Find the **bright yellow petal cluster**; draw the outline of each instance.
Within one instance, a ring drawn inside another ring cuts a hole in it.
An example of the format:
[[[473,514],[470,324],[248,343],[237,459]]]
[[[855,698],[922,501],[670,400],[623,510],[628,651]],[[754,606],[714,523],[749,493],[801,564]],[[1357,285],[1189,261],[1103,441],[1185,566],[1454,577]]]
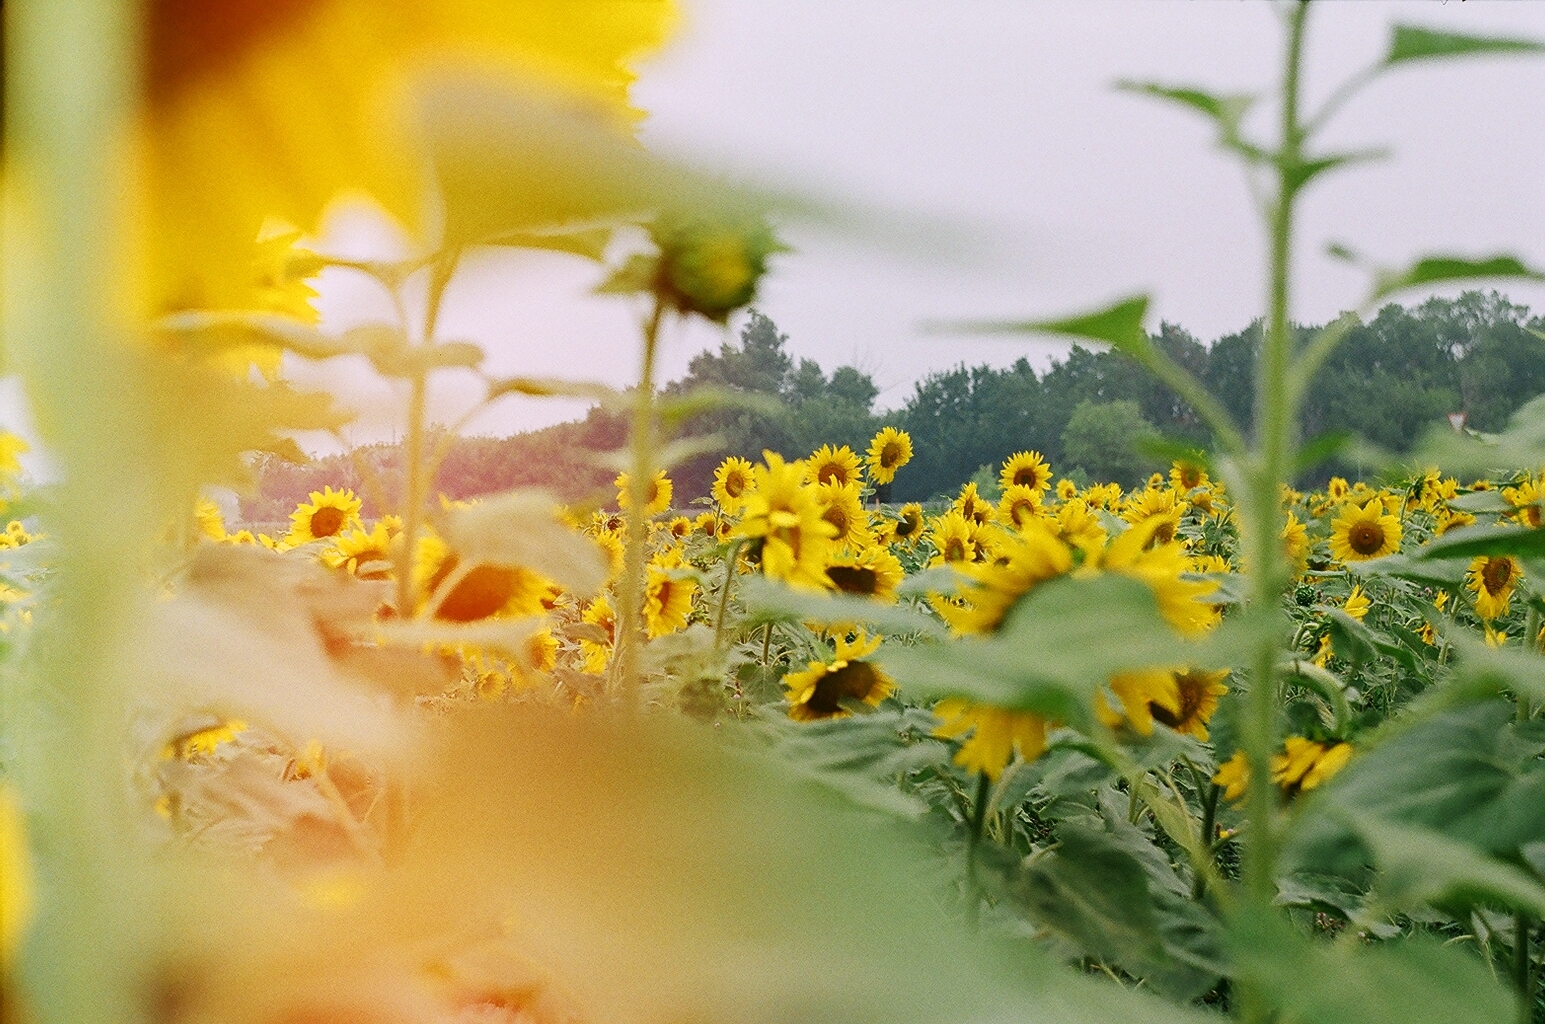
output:
[[[870,478],[875,484],[887,484],[893,481],[897,471],[911,460],[913,453],[912,441],[909,434],[894,427],[886,426],[875,435],[867,451],[866,463]]]

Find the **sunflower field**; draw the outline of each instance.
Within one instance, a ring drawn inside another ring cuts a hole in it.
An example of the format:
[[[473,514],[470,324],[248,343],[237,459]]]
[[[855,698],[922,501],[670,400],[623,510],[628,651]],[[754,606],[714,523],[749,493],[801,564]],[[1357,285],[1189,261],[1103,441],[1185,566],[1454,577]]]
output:
[[[1396,27],[1384,56],[1311,112],[1300,95],[1307,2],[1284,4],[1281,74],[1259,97],[1130,82],[1126,86],[1207,118],[1261,198],[1269,285],[1249,429],[1145,334],[1146,295],[1068,318],[952,325],[961,332],[1055,335],[1112,348],[1150,370],[1209,425],[1205,448],[1152,442],[1172,468],[1135,487],[1076,481],[1028,449],[948,498],[897,506],[887,498],[915,452],[906,432],[887,426],[868,445],[724,458],[707,499],[678,497],[671,470],[715,449],[680,429],[692,415],[756,402],[731,388],[665,393],[656,378],[662,325],[695,317],[720,325],[752,302],[788,220],[847,221],[841,207],[661,159],[636,143],[628,61],[661,45],[680,15],[668,0],[300,0],[262,5],[223,0],[19,0],[5,5],[4,368],[21,379],[58,479],[26,483],[20,436],[0,440],[0,1024],[430,1022],[1014,1021],[1334,1024],[1545,1021],[1545,397],[1491,436],[1440,427],[1398,460],[1351,436],[1299,437],[1304,390],[1358,316],[1409,290],[1468,280],[1545,277],[1512,256],[1430,256],[1371,272],[1366,304],[1301,343],[1290,320],[1296,214],[1304,190],[1363,154],[1320,149],[1320,129],[1383,71],[1479,54],[1538,54],[1540,43]],[[552,250],[593,261],[597,292],[629,297],[639,311],[636,385],[493,375],[479,346],[441,336],[442,299],[471,251],[489,246]],[[483,404],[581,398],[628,419],[627,445],[606,455],[617,489],[574,504],[531,489],[454,502],[433,491],[452,433],[428,424],[429,382],[447,371],[479,375]],[[227,520],[210,488],[251,486],[255,453],[304,461],[295,433],[343,428],[348,396],[297,388],[283,365],[360,357],[402,397],[403,473],[312,493],[282,529]],[[344,261],[308,247],[322,210],[340,192],[366,196],[413,235],[419,251],[400,262]],[[323,269],[358,275],[389,297],[397,319],[335,333],[313,308]],[[1315,474],[1338,455],[1377,468],[1363,481]],[[1250,136],[1244,114],[1257,99],[1273,107],[1274,135]]]

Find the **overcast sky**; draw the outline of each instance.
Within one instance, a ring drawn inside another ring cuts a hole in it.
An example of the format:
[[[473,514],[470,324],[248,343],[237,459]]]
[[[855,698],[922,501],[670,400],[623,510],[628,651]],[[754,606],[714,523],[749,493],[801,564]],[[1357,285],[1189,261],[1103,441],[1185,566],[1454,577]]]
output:
[[[1056,342],[937,336],[920,329],[929,320],[990,316],[1033,317],[1080,311],[1136,290],[1153,293],[1153,319],[1179,322],[1206,342],[1245,327],[1263,308],[1262,236],[1238,168],[1212,148],[1209,126],[1180,110],[1112,90],[1115,80],[1135,77],[1239,92],[1269,87],[1282,49],[1277,10],[1262,1],[841,0],[836,3],[682,0],[686,23],[666,51],[640,62],[634,100],[650,114],[641,136],[650,147],[715,167],[947,226],[937,237],[971,238],[974,247],[884,242],[790,224],[784,233],[796,250],[777,259],[757,304],[789,335],[789,350],[831,369],[850,362],[875,376],[883,409],[902,406],[919,377],[960,363],[1005,365],[1026,355],[1039,367],[1066,349]],[[1387,266],[1433,251],[1482,254],[1506,249],[1545,266],[1545,59],[1524,57],[1429,62],[1386,76],[1343,111],[1326,145],[1391,148],[1392,159],[1330,178],[1312,190],[1303,206],[1293,312],[1299,321],[1321,322],[1358,303],[1366,286],[1362,274],[1321,256],[1326,241],[1337,240]],[[484,343],[496,372],[591,377],[622,386],[636,377],[636,309],[626,300],[588,295],[601,273],[593,263],[535,254],[491,254],[475,258],[451,288],[443,333]],[[1307,90],[1312,101],[1383,52],[1393,22],[1545,39],[1545,2],[1332,0],[1315,6],[1309,26]],[[345,383],[363,418],[349,436],[355,443],[391,436],[401,400],[353,369],[294,367],[297,380]],[[503,434],[571,417],[583,407],[513,398],[470,424],[470,432]],[[321,305],[335,327],[380,314],[368,287],[330,270]],[[663,353],[663,378],[681,376],[691,355],[728,335],[700,323],[670,331]],[[465,379],[440,389],[433,416],[450,421],[472,394]],[[372,231],[345,217],[334,234],[337,244],[360,252],[374,244]],[[1545,288],[1505,286],[1512,298],[1545,311]]]

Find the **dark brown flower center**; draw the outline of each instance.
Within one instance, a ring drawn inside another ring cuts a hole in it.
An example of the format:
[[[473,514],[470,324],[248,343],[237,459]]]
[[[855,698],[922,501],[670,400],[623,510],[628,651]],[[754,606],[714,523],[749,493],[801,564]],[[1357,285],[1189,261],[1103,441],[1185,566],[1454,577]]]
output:
[[[878,575],[875,569],[857,566],[831,566],[826,570],[828,576],[839,590],[845,593],[861,595],[874,595],[877,591]]]
[[[724,487],[726,494],[733,498],[739,497],[744,492],[747,482],[743,474],[737,471],[725,475]]]
[[[514,596],[517,579],[517,571],[509,567],[483,564],[475,566],[455,585],[436,609],[435,618],[457,622],[471,622],[486,618],[502,610]]]
[[[1383,526],[1376,522],[1363,521],[1354,524],[1348,531],[1348,543],[1352,550],[1361,555],[1370,556],[1382,549],[1385,543],[1385,532]]]
[[[1502,593],[1512,581],[1514,575],[1512,561],[1507,558],[1490,558],[1483,565],[1481,572],[1481,579],[1488,594],[1496,596]]]
[[[889,442],[883,446],[880,455],[880,468],[889,469],[894,468],[900,460],[902,452],[899,444],[895,442]]]
[[[966,552],[964,542],[957,538],[951,538],[946,543],[943,554],[945,562],[964,561],[966,556]]]
[[[342,510],[329,506],[318,509],[312,516],[310,522],[310,530],[314,538],[332,537],[339,532],[346,521],[346,515]]]
[[[849,699],[863,701],[868,699],[880,681],[878,674],[872,665],[859,661],[849,663],[842,668],[828,673],[818,680],[814,692],[805,705],[807,711],[816,717],[831,717],[843,712],[842,702]]]

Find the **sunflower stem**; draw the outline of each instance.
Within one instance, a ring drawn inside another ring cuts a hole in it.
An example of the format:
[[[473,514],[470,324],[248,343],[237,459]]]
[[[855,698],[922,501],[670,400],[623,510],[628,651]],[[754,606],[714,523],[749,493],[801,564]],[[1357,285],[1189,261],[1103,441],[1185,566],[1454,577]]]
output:
[[[1533,926],[1533,921],[1527,914],[1519,912],[1514,915],[1514,979],[1519,991],[1520,1003],[1520,1021],[1524,1024],[1530,1024],[1532,1019],[1534,982],[1530,952],[1530,932]]]
[[[721,590],[715,622],[713,647],[716,651],[722,648],[727,610],[735,569],[740,551],[744,544],[744,540],[736,540],[732,545],[726,557],[726,577]]]
[[[970,828],[968,836],[967,859],[967,878],[972,906],[972,917],[974,922],[978,914],[981,895],[977,867],[977,856],[984,831],[990,794],[991,782],[985,772],[978,772],[975,795],[971,810]]]
[[[765,674],[769,664],[770,639],[772,630],[772,622],[770,621],[765,624],[760,663]]]
[[[659,332],[666,307],[664,298],[656,294],[651,313],[644,325],[640,377],[634,404],[626,523],[627,535],[619,604],[617,673],[614,679],[626,707],[635,711],[639,702],[639,669],[643,642],[643,606],[645,595],[645,569],[644,548],[647,541],[647,510],[654,479],[654,378]]]

